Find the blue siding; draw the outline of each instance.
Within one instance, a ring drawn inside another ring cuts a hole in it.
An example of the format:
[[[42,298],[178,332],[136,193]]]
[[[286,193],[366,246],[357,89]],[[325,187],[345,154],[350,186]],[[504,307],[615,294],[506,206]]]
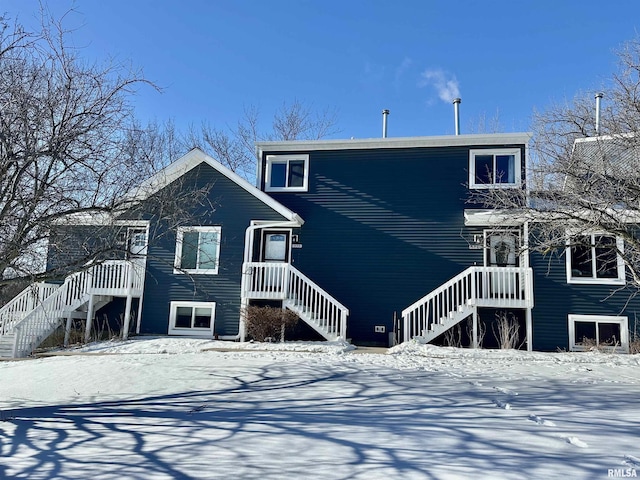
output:
[[[593,315],[620,315],[629,317],[629,324],[632,328],[636,315],[640,313],[640,299],[634,296],[634,291],[629,287],[623,288],[607,285],[579,285],[567,283],[564,251],[546,256],[536,253],[531,253],[531,265],[534,270],[534,288],[535,306],[533,310],[533,349],[538,350],[546,350],[569,349],[568,328],[568,314]]]
[[[118,243],[118,237],[127,233],[127,226],[118,227],[111,225],[58,225],[51,229],[48,244],[46,270],[61,279],[67,275],[79,270],[87,261],[95,256],[101,259],[124,259],[125,253],[122,244]]]
[[[399,316],[404,308],[469,266],[483,264],[482,251],[470,249],[464,237],[470,231],[464,227],[463,211],[466,207],[469,153],[470,148],[490,148],[468,146],[460,147],[349,150],[300,152],[310,154],[309,191],[302,193],[272,193],[274,198],[303,217],[306,222],[299,232],[302,248],[293,250],[293,264],[350,309],[348,336],[357,344],[387,344],[387,334],[374,333],[374,325],[385,325],[389,332],[392,328],[394,311]]]
[[[168,329],[170,301],[191,301],[216,302],[215,333],[219,335],[234,335],[238,333],[240,301],[241,268],[243,259],[245,231],[251,220],[285,220],[282,216],[204,162],[183,176],[181,180],[184,188],[200,187],[209,184],[213,185],[208,197],[215,206],[214,212],[209,208],[203,207],[194,212],[194,220],[190,225],[222,225],[219,272],[215,275],[186,275],[173,273],[176,242],[176,229],[170,229],[163,223],[151,223],[150,232],[159,231],[158,239],[150,238],[142,313],[141,334],[166,334]]]

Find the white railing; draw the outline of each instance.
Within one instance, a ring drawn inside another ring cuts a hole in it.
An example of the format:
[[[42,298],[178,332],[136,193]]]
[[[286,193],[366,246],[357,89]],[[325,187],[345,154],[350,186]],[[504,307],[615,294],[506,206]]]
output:
[[[453,319],[457,312],[464,314],[468,309],[478,307],[509,308],[533,308],[533,295],[532,272],[531,268],[505,267],[470,267],[414,303],[402,311],[403,323],[403,338],[405,342],[416,336],[420,336],[432,329],[437,325],[442,325],[448,319]]]
[[[242,293],[245,298],[256,299],[283,300],[287,298],[287,278],[290,264],[279,262],[245,262],[243,266],[243,271],[245,275],[244,290]]]
[[[310,312],[314,316],[313,320],[316,325],[329,334],[346,340],[347,319],[349,312],[347,308],[313,282],[301,272],[294,267],[289,266],[288,285],[288,292],[287,297],[297,306],[296,311]]]
[[[88,295],[131,295],[136,296],[141,294],[144,271],[142,265],[125,261],[108,261],[93,266],[87,270],[75,273],[67,277],[62,285],[50,295],[37,305],[19,321],[13,324],[15,335],[13,356],[23,356],[27,355],[58,326],[61,320],[88,300]]]
[[[282,300],[307,323],[327,338],[341,338],[346,339],[347,319],[349,313],[348,309],[296,268],[287,263],[265,262],[246,262],[243,267],[244,276],[242,297],[249,299],[263,299]]]
[[[51,284],[43,282],[39,282],[28,286],[0,309],[0,336],[12,329],[14,324],[20,320],[46,298],[61,286],[57,284]]]
[[[130,294],[137,296],[142,292],[144,279],[144,267],[141,263],[120,261],[106,261],[92,267],[89,271],[91,275],[91,282],[87,293],[98,295],[123,296]]]

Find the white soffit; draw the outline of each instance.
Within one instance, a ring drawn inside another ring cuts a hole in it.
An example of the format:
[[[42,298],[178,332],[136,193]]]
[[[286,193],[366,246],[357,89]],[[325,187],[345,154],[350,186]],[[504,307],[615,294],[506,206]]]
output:
[[[464,220],[465,226],[519,226],[525,223],[526,219],[521,215],[511,212],[503,212],[494,210],[478,209],[466,209],[464,212]]]

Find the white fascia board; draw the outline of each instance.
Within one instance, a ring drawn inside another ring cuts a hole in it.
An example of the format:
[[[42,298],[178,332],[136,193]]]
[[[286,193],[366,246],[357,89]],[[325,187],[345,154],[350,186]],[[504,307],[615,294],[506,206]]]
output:
[[[126,197],[136,201],[143,200],[171,183],[198,165],[204,162],[255,197],[269,207],[290,221],[297,221],[301,226],[304,222],[298,215],[265,193],[261,191],[240,176],[211,157],[198,148],[194,148],[188,153],[165,168],[152,177],[148,179]]]
[[[84,212],[82,213],[74,213],[66,215],[55,220],[53,223],[57,225],[105,225],[112,224],[114,220],[113,215],[109,212],[96,212],[94,213]]]
[[[150,224],[148,220],[130,219],[131,220],[121,219],[115,219],[113,214],[110,212],[102,212],[98,213],[92,213],[70,214],[60,218],[55,221],[54,224],[59,225],[68,225],[87,226],[91,225],[98,226],[104,226],[111,225],[118,226],[141,227],[146,227]]]
[[[464,209],[464,220],[465,226],[521,226],[529,219],[517,212],[509,212],[497,210],[479,209]]]
[[[556,210],[542,211],[530,210],[514,211],[483,209],[465,209],[464,214],[465,226],[505,225],[509,226],[520,225],[528,221],[536,223],[541,223],[553,221],[561,221],[566,222],[568,226],[573,223],[590,222],[593,220],[594,212],[586,210],[579,211],[567,210]],[[640,224],[640,212],[627,209],[606,209],[602,211],[614,220],[626,224]],[[602,212],[595,212],[597,216]]]
[[[583,137],[574,139],[574,144],[577,143],[593,142],[602,141],[607,141],[615,139],[625,139],[634,138],[637,134],[634,132],[626,132],[628,133],[611,134],[589,137]]]
[[[264,152],[279,151],[277,152],[300,151],[341,150],[377,149],[392,148],[446,147],[451,146],[497,146],[509,144],[528,144],[533,134],[525,131],[524,133],[478,134],[419,137],[396,137],[361,139],[280,141],[268,142],[257,142],[256,146],[259,160]]]
[[[626,139],[630,139],[636,136],[636,132],[626,132],[628,133],[610,134],[590,137],[586,137],[576,138],[573,143],[572,148],[572,153],[574,153],[579,144],[586,144],[598,142],[606,143],[613,140]]]

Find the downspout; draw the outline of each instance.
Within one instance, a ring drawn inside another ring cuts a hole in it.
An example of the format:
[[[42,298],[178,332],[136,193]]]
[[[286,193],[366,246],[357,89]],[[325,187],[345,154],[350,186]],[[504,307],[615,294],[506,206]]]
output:
[[[248,305],[248,300],[244,295],[246,283],[246,278],[248,274],[246,271],[245,264],[251,261],[251,257],[253,250],[253,240],[255,230],[267,228],[292,228],[301,227],[304,222],[301,218],[295,215],[295,220],[274,222],[251,221],[251,225],[246,229],[245,234],[244,256],[243,260],[241,282],[241,306],[239,328],[238,334],[232,339],[244,342],[246,331],[244,317],[244,312]]]
[[[529,220],[526,220],[523,226],[524,246],[523,244],[524,250],[522,257],[524,257],[525,276],[527,283],[533,282],[533,273],[530,266],[529,235]],[[525,323],[527,351],[533,351],[532,340],[533,342],[532,310],[532,306],[527,306],[525,313]],[[528,284],[525,286],[527,294],[535,295],[534,294],[533,286]],[[533,302],[533,298],[529,298],[529,302]],[[531,270],[531,275],[528,274]]]

